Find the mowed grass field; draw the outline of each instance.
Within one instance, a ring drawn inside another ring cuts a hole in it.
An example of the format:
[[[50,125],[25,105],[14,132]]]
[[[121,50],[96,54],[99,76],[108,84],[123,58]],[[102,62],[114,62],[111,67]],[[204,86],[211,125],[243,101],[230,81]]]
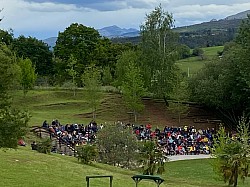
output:
[[[92,165],[83,165],[78,162],[76,158],[57,154],[45,155],[30,150],[30,147],[23,147],[16,150],[7,150],[6,152],[0,149],[0,179],[0,187],[64,187],[69,186],[82,187],[86,187],[86,176],[95,175],[114,175],[113,187],[134,187],[135,185],[131,177],[136,174],[140,174],[139,171],[132,171],[111,166],[103,164],[95,163]],[[220,181],[216,180],[211,165],[211,159],[204,159],[202,160],[191,160],[171,162],[166,164],[166,173],[161,176],[166,181],[160,186],[165,187],[169,186],[176,187],[225,187],[227,185]],[[90,180],[90,187],[109,187],[109,182],[108,178],[103,178],[101,179],[94,179]],[[153,181],[141,181],[137,187],[152,187],[156,186]],[[243,185],[241,181],[238,187],[246,187],[250,186],[250,181],[248,178]]]
[[[214,59],[218,59],[219,58],[217,52],[223,50],[224,46],[217,46],[213,47],[202,48],[204,51],[204,55],[205,59],[201,60],[201,58],[199,57],[191,57],[184,59],[178,61],[177,64],[180,69],[187,74],[189,73],[189,76],[191,76],[193,75],[204,66],[204,64]]]

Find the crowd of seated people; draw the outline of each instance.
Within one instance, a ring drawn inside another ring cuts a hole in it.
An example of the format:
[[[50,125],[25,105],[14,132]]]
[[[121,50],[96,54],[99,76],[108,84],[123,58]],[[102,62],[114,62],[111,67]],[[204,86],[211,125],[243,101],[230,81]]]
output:
[[[98,127],[96,122],[95,121],[91,121],[88,125],[80,124],[69,124],[63,125],[57,120],[53,120],[50,126],[46,121],[46,119],[41,127],[48,129],[52,137],[53,136],[57,136],[59,139],[59,143],[67,143],[65,144],[72,146],[70,147],[75,147],[79,145],[83,145],[90,142],[90,143],[95,141],[96,137],[96,133],[99,127]]]
[[[200,154],[210,154],[210,147],[212,146],[213,138],[214,133],[215,135],[215,131],[213,128],[211,129],[208,128],[203,130],[199,129],[198,131],[194,126],[174,127],[170,127],[166,126],[162,131],[158,128],[153,130],[151,125],[150,124],[143,126],[144,125],[133,127],[134,131],[137,136],[138,140],[151,140],[155,139],[159,146],[159,148],[163,151],[165,155],[169,155]]]
[[[161,149],[166,156],[170,155],[199,154],[210,154],[210,147],[212,146],[213,138],[215,131],[213,128],[211,129],[208,128],[203,130],[201,129],[197,130],[194,126],[172,127],[165,126],[165,128],[161,130],[158,128],[153,129],[151,124],[137,126],[129,124],[123,125],[126,129],[127,127],[132,128],[139,141],[143,141],[152,140],[156,141],[159,149]],[[76,147],[77,146],[95,142],[96,136],[97,131],[103,128],[103,125],[98,126],[95,121],[91,121],[88,125],[78,124],[69,124],[63,125],[57,120],[53,120],[50,126],[45,120],[42,126],[50,131],[52,135],[59,137],[59,141],[63,142],[72,147]]]

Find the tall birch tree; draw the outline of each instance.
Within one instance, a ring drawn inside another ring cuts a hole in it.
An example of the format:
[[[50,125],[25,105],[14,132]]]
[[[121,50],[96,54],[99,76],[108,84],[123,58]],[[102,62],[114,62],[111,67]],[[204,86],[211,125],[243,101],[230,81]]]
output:
[[[146,15],[146,19],[144,23],[140,26],[141,32],[141,36],[142,40],[141,44],[142,54],[141,65],[143,69],[144,79],[149,90],[153,93],[155,97],[162,98],[164,99],[168,106],[167,97],[171,92],[174,86],[174,81],[176,78],[176,74],[177,68],[175,64],[178,56],[177,47],[177,37],[175,33],[171,30],[174,25],[174,20],[172,14],[164,11],[160,4],[150,14]]]

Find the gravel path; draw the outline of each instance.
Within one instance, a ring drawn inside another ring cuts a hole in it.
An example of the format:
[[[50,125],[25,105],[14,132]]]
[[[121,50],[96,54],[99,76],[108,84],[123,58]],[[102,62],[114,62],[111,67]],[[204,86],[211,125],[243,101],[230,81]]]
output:
[[[169,158],[169,161],[175,161],[184,160],[199,159],[204,159],[211,158],[211,155],[200,154],[198,155],[176,155],[167,157]]]

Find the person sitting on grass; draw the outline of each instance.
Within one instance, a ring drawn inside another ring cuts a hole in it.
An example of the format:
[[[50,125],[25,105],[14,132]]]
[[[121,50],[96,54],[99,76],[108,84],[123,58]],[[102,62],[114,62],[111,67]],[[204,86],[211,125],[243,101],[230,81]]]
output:
[[[37,145],[35,141],[33,141],[33,143],[31,145],[32,150],[37,150]]]

